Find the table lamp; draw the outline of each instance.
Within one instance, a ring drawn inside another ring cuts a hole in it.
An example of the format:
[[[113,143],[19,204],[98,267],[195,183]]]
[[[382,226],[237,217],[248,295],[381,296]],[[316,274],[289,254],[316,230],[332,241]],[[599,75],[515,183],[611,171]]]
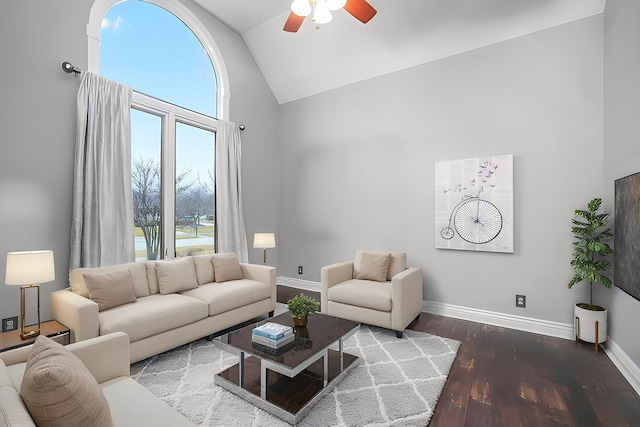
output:
[[[253,248],[262,248],[264,252],[263,257],[263,265],[266,265],[266,248],[276,248],[275,241],[275,233],[254,233],[254,239]]]
[[[55,272],[53,251],[49,250],[42,250],[40,251],[33,251],[11,252],[7,254],[6,271],[5,284],[10,285],[21,286],[21,302],[20,319],[21,331],[20,336],[23,340],[37,337],[40,333],[40,284],[55,280]],[[25,290],[31,288],[37,288],[37,327],[31,328],[28,332],[25,327]]]

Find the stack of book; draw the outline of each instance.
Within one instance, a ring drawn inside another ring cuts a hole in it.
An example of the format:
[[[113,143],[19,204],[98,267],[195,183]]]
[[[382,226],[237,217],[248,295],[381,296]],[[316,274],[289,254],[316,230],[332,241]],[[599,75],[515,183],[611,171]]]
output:
[[[286,346],[294,341],[294,335],[292,327],[271,322],[268,322],[253,329],[252,334],[252,339],[253,343],[266,348],[267,349],[278,350]]]

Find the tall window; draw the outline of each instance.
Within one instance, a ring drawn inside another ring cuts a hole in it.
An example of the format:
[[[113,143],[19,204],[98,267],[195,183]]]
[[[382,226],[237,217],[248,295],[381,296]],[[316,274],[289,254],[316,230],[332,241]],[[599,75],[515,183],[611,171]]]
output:
[[[100,36],[100,74],[108,78],[128,85],[134,89],[131,118],[132,134],[132,183],[134,202],[134,222],[136,237],[136,260],[211,253],[215,252],[215,200],[214,167],[216,121],[217,109],[216,78],[211,61],[201,42],[183,22],[165,9],[145,1],[132,0],[112,5],[103,18]]]

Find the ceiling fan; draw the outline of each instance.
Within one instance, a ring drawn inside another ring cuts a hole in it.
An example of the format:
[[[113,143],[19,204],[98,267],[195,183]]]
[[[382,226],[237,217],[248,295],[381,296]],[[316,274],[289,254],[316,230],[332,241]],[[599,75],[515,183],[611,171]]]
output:
[[[343,8],[354,17],[363,23],[366,23],[376,15],[377,11],[365,0],[293,0],[291,7],[291,11],[285,24],[283,30],[289,32],[297,32],[307,15],[311,15],[313,21],[317,24],[324,24],[330,22],[332,18],[331,12]]]

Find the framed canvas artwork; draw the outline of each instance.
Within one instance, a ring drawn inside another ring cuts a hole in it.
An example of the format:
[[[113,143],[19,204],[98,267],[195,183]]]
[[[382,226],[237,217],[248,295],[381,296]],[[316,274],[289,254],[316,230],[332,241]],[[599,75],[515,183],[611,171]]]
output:
[[[447,161],[438,161],[435,165],[435,248],[448,249],[514,253],[513,222],[513,155],[502,155]]]

